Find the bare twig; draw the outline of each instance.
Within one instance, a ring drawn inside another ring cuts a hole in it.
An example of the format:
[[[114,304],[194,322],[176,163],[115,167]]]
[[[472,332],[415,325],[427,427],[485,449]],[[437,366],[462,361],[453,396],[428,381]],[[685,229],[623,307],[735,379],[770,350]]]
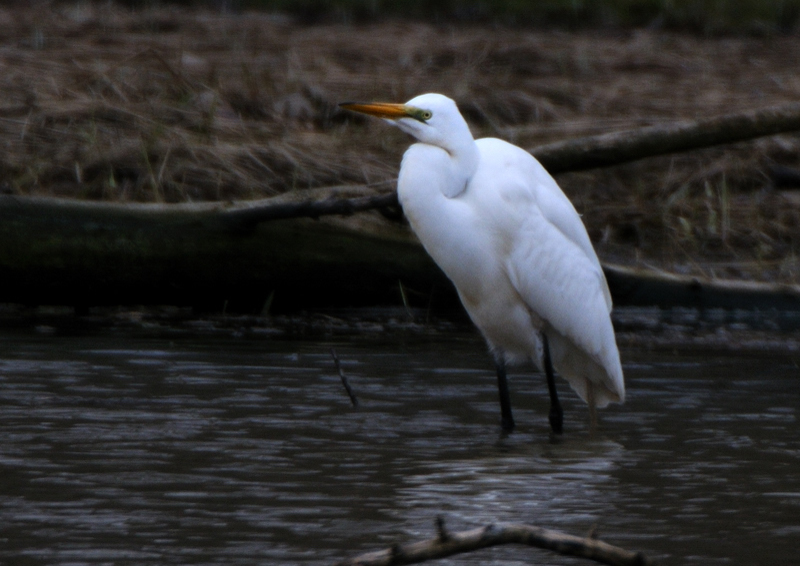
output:
[[[340,376],[342,382],[350,398],[353,407],[358,407],[359,403],[343,371],[338,357],[334,348],[331,348],[331,354],[335,364],[337,370]]]
[[[515,543],[550,550],[559,554],[579,557],[614,566],[649,566],[655,564],[653,560],[639,552],[632,552],[592,538],[584,538],[529,525],[508,523],[492,524],[471,530],[452,533],[445,532],[442,519],[437,519],[438,537],[404,545],[396,544],[388,549],[367,553],[338,563],[337,566],[396,566],[428,561],[499,545]]]

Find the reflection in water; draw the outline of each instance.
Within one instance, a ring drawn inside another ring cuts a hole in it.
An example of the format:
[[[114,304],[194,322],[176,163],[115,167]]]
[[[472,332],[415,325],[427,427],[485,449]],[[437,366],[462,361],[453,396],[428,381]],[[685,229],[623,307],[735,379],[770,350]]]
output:
[[[797,368],[791,358],[705,358],[623,351],[629,396],[628,404],[602,411],[600,432],[589,435],[585,406],[561,383],[566,415],[564,439],[553,441],[548,433],[546,387],[541,376],[517,372],[511,384],[519,431],[501,437],[494,376],[479,336],[408,337],[389,344],[371,340],[296,342],[215,337],[158,339],[119,331],[82,337],[4,333],[0,367],[0,562],[39,564],[322,564],[401,540],[432,536],[435,515],[444,515],[451,529],[468,528],[491,521],[519,521],[581,534],[596,525],[604,540],[661,557],[664,564],[796,564],[800,525],[800,442],[797,425],[800,390]],[[447,562],[462,564],[528,563],[532,549],[511,547],[489,550]],[[334,345],[362,405],[352,409],[329,356]],[[548,563],[575,564],[555,556]]]

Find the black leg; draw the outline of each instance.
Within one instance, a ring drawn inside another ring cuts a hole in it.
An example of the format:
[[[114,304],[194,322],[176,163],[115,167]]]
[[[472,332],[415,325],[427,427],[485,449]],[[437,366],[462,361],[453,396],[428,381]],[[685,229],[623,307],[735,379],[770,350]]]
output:
[[[552,432],[556,434],[561,434],[563,430],[563,411],[560,404],[557,393],[552,363],[550,355],[548,339],[546,335],[542,331],[542,336],[544,355],[544,366],[551,403],[549,416],[549,420]]]
[[[501,409],[501,424],[503,431],[510,432],[514,429],[515,425],[512,413],[509,390],[508,386],[504,361],[500,355],[495,361],[497,373],[499,394]]]

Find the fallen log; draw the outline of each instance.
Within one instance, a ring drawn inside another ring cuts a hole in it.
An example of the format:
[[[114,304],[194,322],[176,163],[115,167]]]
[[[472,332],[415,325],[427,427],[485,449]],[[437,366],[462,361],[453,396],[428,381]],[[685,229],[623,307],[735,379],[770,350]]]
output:
[[[340,199],[349,196],[357,202],[370,192],[356,186],[288,194],[255,203],[191,203],[172,205],[95,202],[35,197],[0,196],[0,302],[86,306],[117,304],[169,304],[191,306],[204,310],[220,310],[226,301],[229,309],[257,313],[271,293],[277,310],[328,305],[394,303],[399,299],[398,281],[426,293],[435,285],[445,288],[449,284],[406,227],[386,221],[377,211],[344,219],[332,215],[314,220],[326,202],[342,213]],[[298,205],[307,217],[286,216],[286,210]],[[253,214],[262,218],[273,215],[272,221],[253,222]]]
[[[428,306],[432,289],[436,289],[436,307],[458,307],[454,289],[405,225],[387,221],[376,212],[343,218],[325,215],[353,212],[375,204],[392,205],[390,195],[371,195],[365,187],[340,187],[295,193],[249,203],[128,204],[31,197],[0,196],[0,302],[86,306],[117,304],[172,304],[219,310],[226,301],[232,311],[257,312],[272,293],[277,310],[318,306],[393,303],[402,301],[400,283],[426,295],[421,304]],[[603,265],[616,306],[640,306],[800,310],[799,286],[741,281],[721,281],[607,264]]]
[[[616,305],[639,306],[658,306],[662,308],[682,307],[704,309],[785,310],[800,310],[800,286],[787,284],[749,281],[711,279],[688,275],[682,275],[650,269],[633,268],[605,263],[603,268]]]
[[[505,544],[520,544],[553,551],[562,555],[584,558],[603,564],[618,566],[649,566],[656,563],[642,553],[629,551],[592,538],[579,537],[557,531],[523,524],[499,523],[462,532],[447,532],[441,519],[437,519],[438,534],[436,538],[400,545],[395,545],[387,549],[368,553],[340,562],[335,566],[397,566],[424,562]]]

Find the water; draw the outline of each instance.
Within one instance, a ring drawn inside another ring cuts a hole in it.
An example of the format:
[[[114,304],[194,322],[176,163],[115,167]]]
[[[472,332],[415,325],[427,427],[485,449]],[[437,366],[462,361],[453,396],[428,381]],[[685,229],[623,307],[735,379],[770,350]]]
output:
[[[432,537],[436,515],[443,516],[452,531],[499,521],[524,522],[581,535],[595,525],[602,540],[659,558],[663,564],[746,565],[800,564],[800,384],[798,366],[790,356],[684,356],[670,352],[622,351],[629,402],[602,411],[599,433],[590,435],[586,409],[561,382],[566,434],[557,442],[548,435],[546,386],[542,377],[523,370],[510,375],[517,432],[501,437],[495,380],[483,344],[473,332],[289,341],[261,336],[189,335],[109,329],[73,336],[18,328],[0,332],[0,558],[1,564],[138,564],[284,564],[321,565],[398,542]],[[511,545],[450,559],[441,564],[576,564],[576,560]],[[330,346],[335,347],[361,405],[353,409],[331,361]]]

